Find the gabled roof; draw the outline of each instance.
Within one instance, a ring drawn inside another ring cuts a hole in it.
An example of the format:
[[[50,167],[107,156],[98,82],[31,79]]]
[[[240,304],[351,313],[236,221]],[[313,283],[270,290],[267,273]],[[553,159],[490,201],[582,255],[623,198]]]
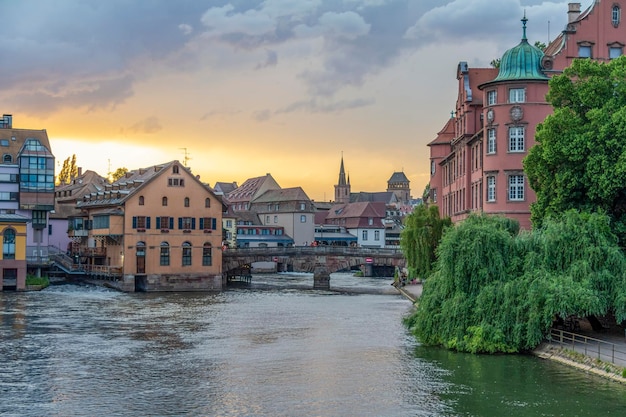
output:
[[[40,130],[28,129],[0,128],[0,147],[3,155],[10,155],[12,159],[13,163],[17,164],[17,158],[20,153],[25,154],[42,154],[46,156],[52,156],[50,143],[45,129]],[[43,148],[35,151],[24,149],[24,146],[28,139],[37,139]]]
[[[365,192],[351,193],[350,198],[350,203],[367,202],[379,202],[387,204],[390,204],[398,202],[397,196],[394,192],[390,191],[386,191],[384,192]]]
[[[234,190],[238,187],[236,182],[216,182],[215,187],[213,188],[216,193],[221,193],[226,195],[227,194]]]
[[[55,187],[56,198],[56,202],[70,201],[74,201],[78,198],[80,198],[84,195],[94,192],[104,191],[105,186],[109,184],[107,179],[101,176],[94,171],[88,170],[81,175],[74,179],[68,184],[61,184]]]
[[[454,126],[454,118],[450,117],[447,121],[443,128],[439,131],[436,138],[432,141],[426,145],[429,146],[439,144],[445,144],[449,145],[453,138],[455,133]]]
[[[85,196],[77,202],[77,207],[91,207],[115,205],[119,205],[123,204],[145,186],[161,175],[170,172],[173,166],[177,166],[181,174],[186,172],[191,180],[196,182],[210,193],[215,195],[211,189],[205,184],[200,181],[199,178],[192,174],[190,170],[178,161],[174,160],[160,165],[156,165],[127,172],[125,176],[106,186],[104,191],[96,192],[92,192],[89,196]]]
[[[361,202],[355,203],[336,204],[329,210],[325,219],[325,223],[330,224],[340,224],[347,228],[384,228],[383,220],[386,214],[385,211],[386,204],[379,202]],[[371,225],[369,219],[373,219]]]
[[[293,187],[291,188],[285,188],[265,191],[265,192],[252,200],[252,203],[270,203],[275,202],[298,201],[311,201],[307,195],[301,187]]]
[[[269,173],[264,176],[251,178],[245,181],[243,184],[227,194],[228,201],[231,203],[248,202],[254,199],[262,190],[275,189],[280,189],[280,187]]]

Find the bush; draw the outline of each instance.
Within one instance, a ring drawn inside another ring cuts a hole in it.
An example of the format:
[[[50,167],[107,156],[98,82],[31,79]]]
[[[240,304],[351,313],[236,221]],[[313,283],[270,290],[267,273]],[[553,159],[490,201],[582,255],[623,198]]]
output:
[[[49,286],[49,281],[48,277],[39,277],[32,275],[27,275],[26,280],[26,285],[30,285],[41,286],[44,288]]]

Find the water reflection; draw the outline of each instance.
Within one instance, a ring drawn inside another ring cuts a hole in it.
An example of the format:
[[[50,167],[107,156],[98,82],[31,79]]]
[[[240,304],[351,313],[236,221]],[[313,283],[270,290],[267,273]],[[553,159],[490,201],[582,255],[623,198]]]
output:
[[[0,416],[74,416],[99,415],[138,416],[449,416],[624,415],[625,388],[536,358],[520,356],[472,356],[419,346],[401,323],[401,318],[410,312],[412,306],[389,285],[391,280],[357,278],[345,273],[331,276],[331,291],[314,291],[310,274],[254,276],[252,287],[213,293],[126,294],[100,288],[70,285],[51,287],[39,293],[0,293],[0,396],[12,401],[0,401]]]

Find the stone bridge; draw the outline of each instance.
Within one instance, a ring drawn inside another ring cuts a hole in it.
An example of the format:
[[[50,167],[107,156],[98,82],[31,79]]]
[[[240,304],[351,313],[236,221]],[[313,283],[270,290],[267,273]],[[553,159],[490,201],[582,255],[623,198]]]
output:
[[[407,264],[401,249],[340,247],[332,246],[295,246],[291,247],[248,248],[227,249],[223,253],[223,271],[227,275],[232,271],[239,271],[243,268],[251,265],[256,262],[274,262],[277,266],[277,271],[309,272],[314,274],[314,289],[328,289],[330,285],[330,273],[352,268],[358,266],[363,272],[365,276],[373,276],[374,267],[393,267],[404,268]]]

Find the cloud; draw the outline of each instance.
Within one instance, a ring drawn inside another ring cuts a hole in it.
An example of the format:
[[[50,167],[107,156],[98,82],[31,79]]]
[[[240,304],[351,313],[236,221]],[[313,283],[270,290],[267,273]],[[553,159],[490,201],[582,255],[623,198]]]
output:
[[[275,67],[277,64],[278,60],[278,56],[276,51],[271,50],[267,50],[266,53],[266,58],[265,62],[257,64],[258,65],[254,68],[256,69],[260,69],[268,67]]]
[[[154,116],[151,116],[134,124],[127,129],[129,133],[137,133],[152,134],[160,131],[163,129],[161,124],[158,118]]]
[[[283,108],[276,111],[277,114],[291,113],[299,111],[305,111],[311,113],[337,113],[346,110],[369,106],[375,103],[375,99],[368,99],[356,98],[358,99],[346,100],[341,100],[333,102],[321,103],[315,99],[295,102]]]

